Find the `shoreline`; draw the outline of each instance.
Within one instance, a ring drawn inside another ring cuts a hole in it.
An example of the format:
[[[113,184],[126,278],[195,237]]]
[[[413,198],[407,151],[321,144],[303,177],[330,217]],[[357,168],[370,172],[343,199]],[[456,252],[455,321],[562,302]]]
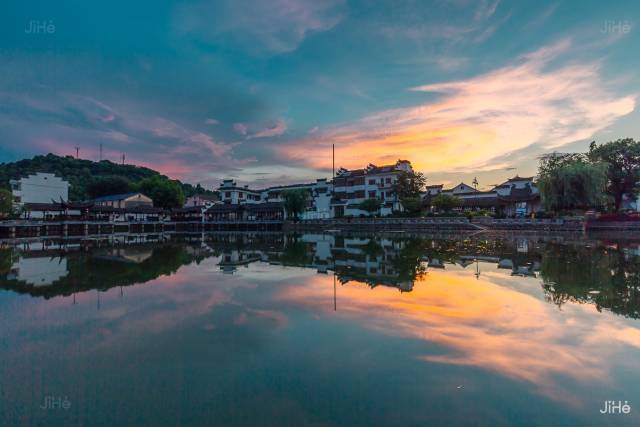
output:
[[[602,234],[603,238],[615,236],[619,239],[640,241],[640,223],[616,221],[591,221],[555,219],[484,219],[471,221],[461,217],[430,218],[360,218],[321,220],[294,221],[162,221],[152,222],[146,221],[130,222],[82,221],[0,221],[0,243],[19,242],[46,239],[99,239],[122,236],[146,236],[178,234],[270,232],[281,233],[318,233],[327,234],[372,233],[389,235],[408,236],[424,234],[473,235],[479,234],[494,235],[535,235],[582,236]]]

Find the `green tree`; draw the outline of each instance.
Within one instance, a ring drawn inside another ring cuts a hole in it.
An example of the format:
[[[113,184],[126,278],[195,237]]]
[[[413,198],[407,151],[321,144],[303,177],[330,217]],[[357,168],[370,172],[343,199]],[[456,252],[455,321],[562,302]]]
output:
[[[453,209],[461,205],[461,199],[457,197],[451,195],[445,194],[438,194],[431,200],[431,205],[440,211],[441,210],[445,212],[449,212]]]
[[[606,180],[606,165],[602,163],[590,163],[585,155],[577,154],[551,153],[540,158],[538,185],[542,202],[546,210],[579,209],[586,209],[601,206],[606,202],[605,194]]]
[[[284,201],[284,207],[288,215],[293,218],[297,220],[299,218],[299,214],[303,212],[306,209],[309,196],[308,190],[299,189],[297,190],[287,190],[282,193],[282,197]]]
[[[178,181],[169,180],[159,175],[158,175],[143,179],[137,187],[137,190],[152,198],[155,207],[170,208],[181,207],[184,203],[185,199],[180,182]]]
[[[401,203],[405,212],[407,216],[414,217],[421,216],[423,206],[422,202],[422,198],[418,196],[419,197],[406,197],[401,200]]]
[[[427,179],[422,172],[403,172],[398,175],[398,178],[394,186],[395,192],[400,200],[413,197],[419,197],[424,189]]]
[[[156,176],[164,180],[169,180],[169,178],[152,169],[128,164],[124,165],[106,160],[99,162],[75,158],[71,156],[58,156],[50,153],[46,155],[39,155],[29,159],[24,159],[19,161],[0,164],[0,188],[9,188],[9,180],[16,179],[38,172],[52,173],[67,180],[70,184],[69,199],[73,201],[85,200],[91,197],[88,191],[93,182],[104,178],[121,177],[127,180],[134,186],[138,184],[144,179]],[[185,194],[191,195],[203,190],[186,183],[180,183]],[[203,194],[213,194],[214,192],[205,189]]]
[[[99,178],[91,182],[87,187],[87,195],[92,199],[104,196],[131,192],[132,186],[129,180],[124,177],[118,176],[111,176],[109,177]]]
[[[626,194],[636,198],[639,190],[638,183],[640,180],[640,141],[636,141],[631,138],[626,138],[597,145],[594,140],[590,145],[588,156],[589,160],[595,163],[600,162],[607,165],[607,192],[612,198],[614,205],[616,211],[620,209],[624,195]]]
[[[365,200],[359,204],[359,209],[363,210],[369,213],[370,214],[374,214],[378,212],[382,205],[382,201],[380,199],[376,198],[370,198]]]
[[[4,189],[0,189],[0,218],[5,218],[13,213],[13,197],[12,193],[8,190]]]

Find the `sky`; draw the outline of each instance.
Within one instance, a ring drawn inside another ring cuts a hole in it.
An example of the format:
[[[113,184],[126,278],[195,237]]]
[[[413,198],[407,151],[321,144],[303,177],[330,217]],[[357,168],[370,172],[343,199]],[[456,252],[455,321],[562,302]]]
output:
[[[477,177],[481,188],[489,188],[515,175],[530,176],[536,173],[537,157],[549,151],[584,151],[593,140],[599,143],[626,137],[640,138],[640,116],[637,105],[640,88],[640,3],[624,1],[534,1],[478,0],[424,1],[272,0],[109,1],[4,1],[0,24],[0,163],[41,154],[75,155],[97,161],[101,144],[104,159],[151,167],[171,177],[216,188],[224,177],[255,187],[303,182],[331,176],[333,143],[336,147],[336,167],[357,168],[407,159],[434,184],[454,185]]]

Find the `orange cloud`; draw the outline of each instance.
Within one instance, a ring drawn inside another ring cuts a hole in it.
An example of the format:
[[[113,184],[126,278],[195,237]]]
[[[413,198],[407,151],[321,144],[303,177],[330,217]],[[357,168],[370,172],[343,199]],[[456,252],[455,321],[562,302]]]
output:
[[[420,171],[439,172],[472,167],[479,168],[485,167],[498,157],[537,144],[547,148],[553,148],[587,138],[635,109],[635,94],[616,98],[605,86],[600,77],[598,63],[569,64],[549,71],[549,63],[570,48],[570,41],[563,41],[557,44],[543,48],[519,59],[518,63],[468,80],[420,86],[411,90],[441,94],[438,100],[420,105],[383,111],[365,117],[358,121],[314,133],[301,140],[274,148],[283,156],[315,168],[331,168],[331,144],[336,144],[336,157],[338,165],[348,167],[362,167],[368,162],[381,163],[403,158],[409,158]]]

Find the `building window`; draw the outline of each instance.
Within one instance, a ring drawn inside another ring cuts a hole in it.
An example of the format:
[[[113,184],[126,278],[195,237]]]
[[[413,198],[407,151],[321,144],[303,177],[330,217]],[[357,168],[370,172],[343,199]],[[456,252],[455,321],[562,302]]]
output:
[[[388,176],[385,180],[386,183],[389,184],[391,183],[391,178],[389,177]]]
[[[369,194],[369,198],[376,198],[376,191],[371,191],[367,194]]]
[[[231,197],[231,193],[227,191],[227,192],[224,193],[225,197],[225,198],[229,198]]]
[[[369,185],[376,185],[376,180],[374,179],[370,179],[369,181]]]

